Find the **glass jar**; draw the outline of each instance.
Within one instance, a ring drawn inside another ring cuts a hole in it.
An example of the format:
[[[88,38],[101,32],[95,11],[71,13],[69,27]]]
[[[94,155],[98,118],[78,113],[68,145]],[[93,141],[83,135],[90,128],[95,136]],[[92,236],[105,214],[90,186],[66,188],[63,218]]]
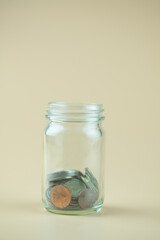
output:
[[[57,102],[51,102],[48,107],[46,116],[49,120],[49,123],[45,131],[44,144],[44,162],[42,188],[42,200],[45,208],[51,212],[61,214],[88,214],[100,211],[104,200],[104,133],[102,130],[102,120],[104,119],[103,112],[104,110],[102,104],[92,103],[80,104]]]

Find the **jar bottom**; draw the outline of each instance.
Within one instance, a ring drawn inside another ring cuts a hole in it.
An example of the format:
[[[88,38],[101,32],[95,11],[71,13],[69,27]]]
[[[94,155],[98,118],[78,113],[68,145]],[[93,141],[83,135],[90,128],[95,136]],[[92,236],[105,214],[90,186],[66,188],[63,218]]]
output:
[[[103,202],[100,202],[93,207],[92,208],[84,209],[74,210],[76,209],[72,210],[59,209],[55,209],[51,208],[44,202],[43,201],[44,208],[49,212],[57,214],[66,215],[85,215],[92,214],[100,212],[102,208]]]

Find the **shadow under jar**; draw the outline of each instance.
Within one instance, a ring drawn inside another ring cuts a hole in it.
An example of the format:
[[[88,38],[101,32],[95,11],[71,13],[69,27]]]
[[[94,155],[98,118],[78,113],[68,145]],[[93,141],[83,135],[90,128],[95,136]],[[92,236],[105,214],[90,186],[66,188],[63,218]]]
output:
[[[93,213],[101,210],[104,199],[104,133],[102,130],[102,120],[104,120],[103,112],[104,110],[102,104],[92,103],[75,103],[55,102],[51,102],[48,107],[46,116],[49,120],[49,123],[45,131],[44,142],[44,160],[42,186],[42,200],[45,208],[51,212],[61,214],[76,214],[80,215]]]

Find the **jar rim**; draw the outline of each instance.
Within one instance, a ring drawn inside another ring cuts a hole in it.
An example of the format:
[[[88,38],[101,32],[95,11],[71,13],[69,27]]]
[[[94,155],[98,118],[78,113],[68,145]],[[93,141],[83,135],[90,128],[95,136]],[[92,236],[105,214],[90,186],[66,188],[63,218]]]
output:
[[[74,108],[72,107],[77,108],[79,108],[80,107],[84,109],[93,110],[98,110],[103,109],[103,105],[99,103],[89,102],[76,102],[78,103],[74,102],[49,102],[48,104],[49,106],[58,107],[58,106],[61,107],[65,107],[63,108],[69,107]]]
[[[103,105],[99,103],[95,103],[89,102],[88,103],[84,102],[85,103],[80,102],[76,103],[77,102],[49,102],[48,105],[47,113],[46,117],[51,120],[54,121],[54,120],[63,121],[99,121],[104,119],[104,117],[102,114],[102,113],[104,110]]]

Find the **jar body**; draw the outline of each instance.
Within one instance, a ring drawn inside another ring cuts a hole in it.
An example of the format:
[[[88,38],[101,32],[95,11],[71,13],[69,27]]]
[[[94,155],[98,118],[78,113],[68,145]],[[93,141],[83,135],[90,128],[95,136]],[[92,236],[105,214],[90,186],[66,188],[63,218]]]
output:
[[[45,130],[44,143],[44,161],[42,185],[42,199],[44,207],[50,212],[62,214],[87,214],[100,211],[104,200],[104,131],[102,131],[102,125],[100,121],[92,122],[87,122],[67,121],[65,122],[51,121]]]

